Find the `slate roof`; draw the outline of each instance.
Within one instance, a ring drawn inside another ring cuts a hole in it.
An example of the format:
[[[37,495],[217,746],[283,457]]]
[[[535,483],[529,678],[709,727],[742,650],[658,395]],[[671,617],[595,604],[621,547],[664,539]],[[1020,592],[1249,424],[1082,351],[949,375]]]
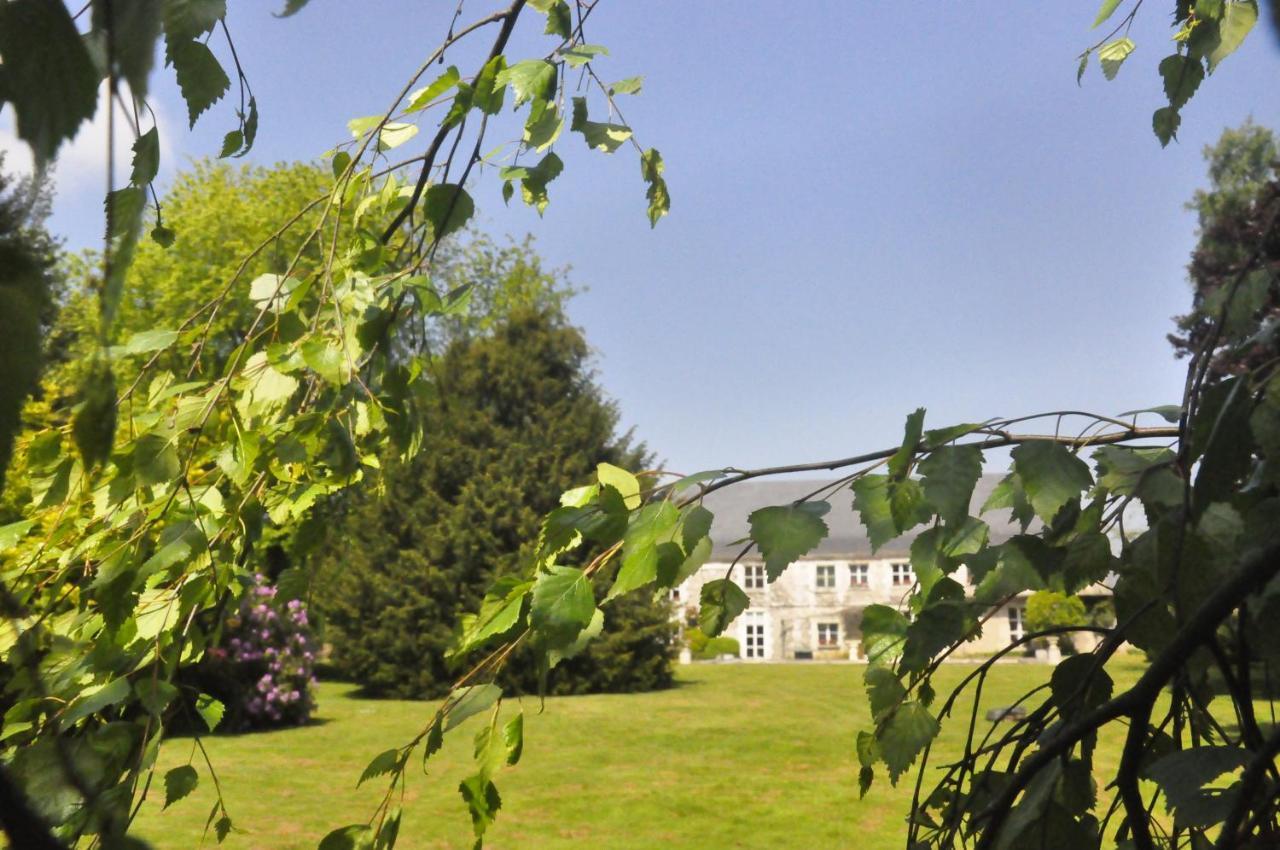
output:
[[[712,530],[714,560],[730,559],[738,554],[744,544],[732,545],[748,535],[748,515],[760,507],[788,504],[816,490],[828,481],[816,479],[746,481],[709,494],[703,504],[716,515]],[[807,558],[851,559],[872,557],[871,546],[864,527],[852,507],[852,494],[846,489],[827,499],[832,508],[824,518],[831,533]],[[991,528],[991,542],[1000,542],[1018,533],[1020,529],[1006,509],[991,511],[980,516]],[[905,557],[916,535],[927,529],[928,525],[922,525],[881,547],[874,558]],[[971,503],[971,512],[976,514],[1004,475],[988,473],[978,480]]]

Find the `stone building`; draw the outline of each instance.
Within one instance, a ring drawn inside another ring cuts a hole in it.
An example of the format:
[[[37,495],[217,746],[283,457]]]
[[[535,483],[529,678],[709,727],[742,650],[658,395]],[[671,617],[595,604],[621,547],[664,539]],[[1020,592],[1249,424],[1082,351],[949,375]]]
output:
[[[769,583],[758,551],[742,559],[733,568],[730,577],[747,592],[752,604],[725,632],[739,641],[741,658],[753,661],[863,658],[860,627],[863,608],[874,603],[902,607],[915,580],[909,560],[911,541],[928,526],[922,526],[882,546],[875,554],[851,502],[851,496],[846,489],[832,500],[832,509],[824,518],[831,532],[817,549],[790,566],[776,582]],[[715,515],[712,556],[707,563],[672,592],[673,604],[682,617],[695,616],[702,584],[723,577],[748,536],[748,515],[757,508],[791,503],[818,489],[824,482],[809,480],[744,482],[708,495],[704,503]],[[965,648],[973,654],[986,654],[1025,634],[1027,591],[988,618],[981,635]],[[1017,524],[1010,521],[1009,510],[994,510],[980,516],[990,527],[990,541],[997,544],[1020,532]],[[979,480],[973,498],[974,511],[983,505],[1002,476],[986,475]],[[1082,595],[1096,598],[1109,595],[1108,588],[1098,584]],[[972,589],[963,566],[954,578]]]

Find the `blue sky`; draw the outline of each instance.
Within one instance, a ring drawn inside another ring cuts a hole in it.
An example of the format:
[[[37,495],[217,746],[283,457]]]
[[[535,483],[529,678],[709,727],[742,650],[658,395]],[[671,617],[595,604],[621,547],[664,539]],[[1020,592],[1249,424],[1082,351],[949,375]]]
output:
[[[504,210],[492,173],[473,186],[482,227],[499,234],[532,232],[551,265],[572,265],[572,281],[589,289],[570,308],[598,352],[599,381],[620,404],[625,422],[676,469],[763,465],[837,457],[896,443],[905,413],[925,405],[931,425],[1077,407],[1108,413],[1178,400],[1182,372],[1163,337],[1189,300],[1184,267],[1194,242],[1194,220],[1182,205],[1205,178],[1201,147],[1247,117],[1280,129],[1280,51],[1264,26],[1206,82],[1185,110],[1179,142],[1162,151],[1150,130],[1150,114],[1164,102],[1155,66],[1170,50],[1166,3],[1143,9],[1131,35],[1139,46],[1112,83],[1093,66],[1078,88],[1074,57],[1095,38],[1092,2],[999,4],[801,2],[790,4],[602,0],[587,35],[612,50],[597,66],[606,80],[645,74],[644,91],[624,106],[641,143],[663,151],[673,200],[671,215],[650,231],[635,153],[626,148],[607,158],[567,135],[557,147],[567,166],[543,219],[517,203]],[[347,119],[380,111],[441,35],[454,4],[382,0],[358,4],[313,0],[296,18],[275,20],[260,3],[234,3],[228,20],[263,112],[254,162],[312,159],[344,137]],[[99,228],[101,180],[92,128],[66,157],[53,227],[73,245],[92,245]],[[192,157],[214,152],[232,121],[229,104],[214,108],[190,134],[171,81],[156,83],[156,104],[166,126],[165,175]],[[532,13],[508,53],[539,56],[548,46]],[[475,64],[478,44],[450,59],[465,70]]]

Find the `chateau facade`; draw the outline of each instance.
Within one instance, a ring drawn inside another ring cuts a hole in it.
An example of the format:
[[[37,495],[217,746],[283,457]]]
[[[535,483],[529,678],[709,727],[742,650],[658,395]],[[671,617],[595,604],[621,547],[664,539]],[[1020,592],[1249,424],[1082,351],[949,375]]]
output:
[[[694,617],[703,584],[729,576],[749,595],[751,605],[724,632],[739,641],[741,659],[752,661],[863,659],[861,624],[863,610],[873,603],[903,608],[915,580],[909,557],[910,544],[925,525],[888,543],[874,554],[846,490],[836,496],[825,519],[831,533],[818,549],[791,565],[777,581],[769,584],[759,552],[753,552],[728,570],[748,534],[747,516],[756,508],[787,504],[820,488],[823,481],[746,482],[708,495],[704,505],[715,514],[712,558],[672,592],[672,601],[682,622]],[[982,634],[967,645],[966,652],[987,655],[1024,635],[1028,591],[994,611],[982,628]],[[981,515],[990,528],[990,541],[996,544],[1020,532],[1005,509]],[[988,474],[979,480],[973,498],[974,510],[983,505],[1002,476]],[[973,589],[963,566],[952,578]],[[1086,596],[1109,596],[1109,589],[1097,584]]]

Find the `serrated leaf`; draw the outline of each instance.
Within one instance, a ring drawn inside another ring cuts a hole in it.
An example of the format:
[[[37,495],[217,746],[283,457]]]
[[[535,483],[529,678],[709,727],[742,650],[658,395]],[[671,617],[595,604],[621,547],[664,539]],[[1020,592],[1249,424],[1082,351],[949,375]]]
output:
[[[400,751],[394,748],[385,751],[374,757],[362,772],[357,782],[357,787],[374,777],[391,774],[398,768],[400,761]]]
[[[879,731],[877,742],[882,757],[889,771],[890,780],[893,785],[911,765],[917,756],[933,739],[939,731],[939,723],[919,701],[908,701],[901,704]]]
[[[196,709],[210,733],[216,730],[225,713],[225,706],[218,700],[202,692],[196,699]]]
[[[455,184],[436,184],[427,188],[424,194],[423,207],[424,216],[431,226],[434,240],[440,240],[464,227],[474,214],[475,208],[473,199],[462,187]]]
[[[1134,50],[1136,46],[1131,39],[1124,37],[1110,42],[1102,46],[1098,51],[1098,58],[1105,77],[1109,80],[1113,80],[1117,74],[1119,69],[1125,60]]]
[[[37,163],[44,164],[54,159],[62,142],[74,137],[83,122],[91,118],[97,109],[99,74],[65,4],[48,0],[14,0],[0,5],[0,54],[3,58],[3,95],[0,101],[8,100],[14,107],[16,135],[30,146]]]
[[[1216,45],[1207,53],[1208,72],[1212,73],[1220,62],[1236,50],[1243,42],[1258,20],[1258,9],[1255,0],[1234,0],[1225,4],[1222,16],[1218,22],[1218,36]]]
[[[164,28],[167,39],[182,40],[196,39],[210,32],[217,23],[226,13],[226,0],[164,0],[162,7]]]
[[[1232,772],[1245,766],[1250,761],[1250,752],[1240,747],[1222,746],[1197,746],[1167,754],[1142,769],[1142,775],[1159,785],[1166,801],[1166,808],[1178,813],[1180,809],[1192,807],[1201,796],[1203,787],[1224,774]]]
[[[1172,107],[1164,107],[1154,111],[1152,120],[1153,130],[1164,148],[1170,141],[1176,138],[1176,134],[1181,122],[1181,117],[1177,110]]]
[[[503,742],[507,752],[506,761],[507,765],[514,765],[518,763],[521,757],[523,748],[524,726],[524,717],[523,712],[519,712],[503,725]]]
[[[1050,686],[1053,703],[1062,717],[1074,717],[1105,703],[1112,695],[1114,684],[1109,674],[1100,665],[1097,658],[1090,654],[1080,654],[1063,659],[1055,668],[1050,678]]]
[[[680,516],[679,512],[671,502],[663,501],[643,506],[631,515],[623,540],[622,563],[614,582],[606,597],[606,601],[649,584],[657,579],[659,557],[658,544],[669,542],[677,531],[676,527]]]
[[[166,485],[176,480],[181,473],[181,463],[174,440],[159,433],[147,433],[135,440],[134,459],[134,474],[139,483],[145,486],[154,485]]]
[[[273,13],[276,18],[286,18],[295,14],[308,4],[311,0],[286,0],[284,7],[279,13]]]
[[[438,77],[430,84],[413,92],[410,96],[406,112],[411,113],[424,109],[446,92],[455,87],[460,79],[460,74],[456,66],[449,66],[445,72]]]
[[[868,535],[873,554],[887,542],[898,536],[899,532],[893,518],[889,499],[887,475],[869,474],[854,481],[851,487],[854,496],[853,504]]]
[[[535,6],[547,15],[547,22],[543,34],[554,35],[564,39],[570,39],[573,27],[571,11],[565,0],[548,0],[548,2]]]
[[[908,415],[904,428],[904,438],[899,449],[888,459],[887,466],[890,478],[902,478],[907,475],[922,437],[923,423],[926,412],[925,408],[919,408]]]
[[[202,42],[191,40],[167,40],[166,55],[168,62],[173,65],[177,81],[188,111],[189,124],[192,128],[199,117],[223,96],[230,87],[230,79],[210,49]]]
[[[1158,69],[1163,81],[1163,86],[1170,106],[1175,112],[1188,102],[1198,88],[1205,75],[1204,69],[1199,60],[1187,55],[1174,53],[1160,62]]]
[[[789,565],[818,546],[828,535],[828,528],[822,517],[830,511],[830,504],[824,501],[812,501],[793,505],[764,507],[749,514],[750,537],[756,543],[765,559],[766,570],[770,582],[775,581]]]
[[[490,683],[456,689],[450,696],[451,706],[441,733],[447,732],[471,717],[492,707],[502,695],[501,687]]]
[[[370,826],[366,824],[353,824],[330,831],[318,844],[318,850],[369,850],[373,845],[374,834]]]
[[[905,641],[909,622],[901,612],[887,605],[874,604],[864,608],[861,625],[862,642],[869,663],[883,662],[889,663],[900,654]]]
[[[497,85],[510,85],[513,92],[513,106],[517,107],[530,100],[548,101],[555,97],[557,76],[556,66],[545,60],[538,59],[522,61],[499,72],[496,78]]]
[[[546,572],[539,574],[533,586],[530,613],[530,624],[555,644],[565,645],[572,642],[581,630],[590,623],[596,608],[594,595],[590,581],[581,569],[564,566],[553,566]]]
[[[148,712],[158,718],[162,716],[168,706],[177,697],[179,692],[176,686],[162,679],[154,679],[149,676],[134,683],[134,690],[139,701]]]
[[[1104,0],[1092,25],[1092,28],[1096,28],[1109,19],[1121,3],[1121,0]]]
[[[960,522],[967,516],[974,488],[982,473],[982,451],[976,446],[953,446],[945,445],[935,449],[919,463],[918,470],[922,476],[921,482],[925,496],[946,523]]]
[[[158,225],[151,230],[150,235],[153,241],[154,241],[163,248],[169,248],[175,242],[175,234],[173,230],[162,225]]]
[[[643,83],[643,76],[636,76],[627,78],[609,84],[607,88],[611,95],[636,94],[641,91]]]
[[[122,348],[122,354],[136,354],[147,353],[166,348],[173,344],[178,336],[178,332],[171,330],[155,329],[136,333],[129,338]]]
[[[136,139],[132,147],[133,153],[131,181],[135,186],[144,186],[154,180],[158,171],[160,153],[157,127],[153,127]]]
[[[1088,465],[1062,445],[1049,441],[1034,441],[1019,445],[1012,450],[1015,470],[1026,494],[1037,515],[1046,522],[1050,522],[1061,508],[1093,483]]]
[[[600,45],[584,44],[579,44],[563,50],[559,53],[570,67],[579,67],[591,61],[599,55],[608,55],[610,51],[605,47]]]
[[[597,477],[600,484],[612,487],[620,494],[627,510],[633,510],[641,504],[639,479],[626,470],[608,463],[600,463],[597,467]]]
[[[740,614],[749,607],[750,601],[745,592],[729,579],[718,579],[705,583],[700,592],[699,627],[708,637],[717,637]]]
[[[244,139],[241,131],[237,129],[228,132],[225,136],[219,154],[219,158],[226,158],[235,155],[244,145]]]
[[[199,776],[195,768],[190,765],[183,765],[167,771],[164,777],[165,797],[163,808],[167,809],[169,806],[187,796],[198,786]]]
[[[654,147],[642,152],[641,159],[642,177],[647,184],[646,195],[648,202],[647,214],[651,224],[651,228],[656,226],[658,220],[670,212],[670,198],[666,182],[663,176],[665,165],[659,152]]]
[[[419,132],[418,126],[410,123],[394,122],[386,122],[380,129],[378,139],[378,148],[380,152],[392,149],[404,144],[414,138]]]
[[[129,681],[122,677],[112,680],[96,690],[88,693],[84,693],[71,703],[61,717],[61,723],[65,726],[69,726],[84,718],[127,699],[132,691]]]
[[[905,698],[907,691],[893,670],[881,664],[869,664],[864,672],[864,681],[873,718],[878,721],[896,707]]]
[[[301,348],[302,357],[307,366],[313,370],[328,383],[341,386],[347,384],[348,376],[346,366],[340,344],[337,340],[313,337],[304,342]]]
[[[470,94],[470,105],[489,115],[495,115],[500,112],[505,97],[506,85],[498,82],[498,76],[506,67],[506,56],[498,55],[489,60],[476,78]]]

